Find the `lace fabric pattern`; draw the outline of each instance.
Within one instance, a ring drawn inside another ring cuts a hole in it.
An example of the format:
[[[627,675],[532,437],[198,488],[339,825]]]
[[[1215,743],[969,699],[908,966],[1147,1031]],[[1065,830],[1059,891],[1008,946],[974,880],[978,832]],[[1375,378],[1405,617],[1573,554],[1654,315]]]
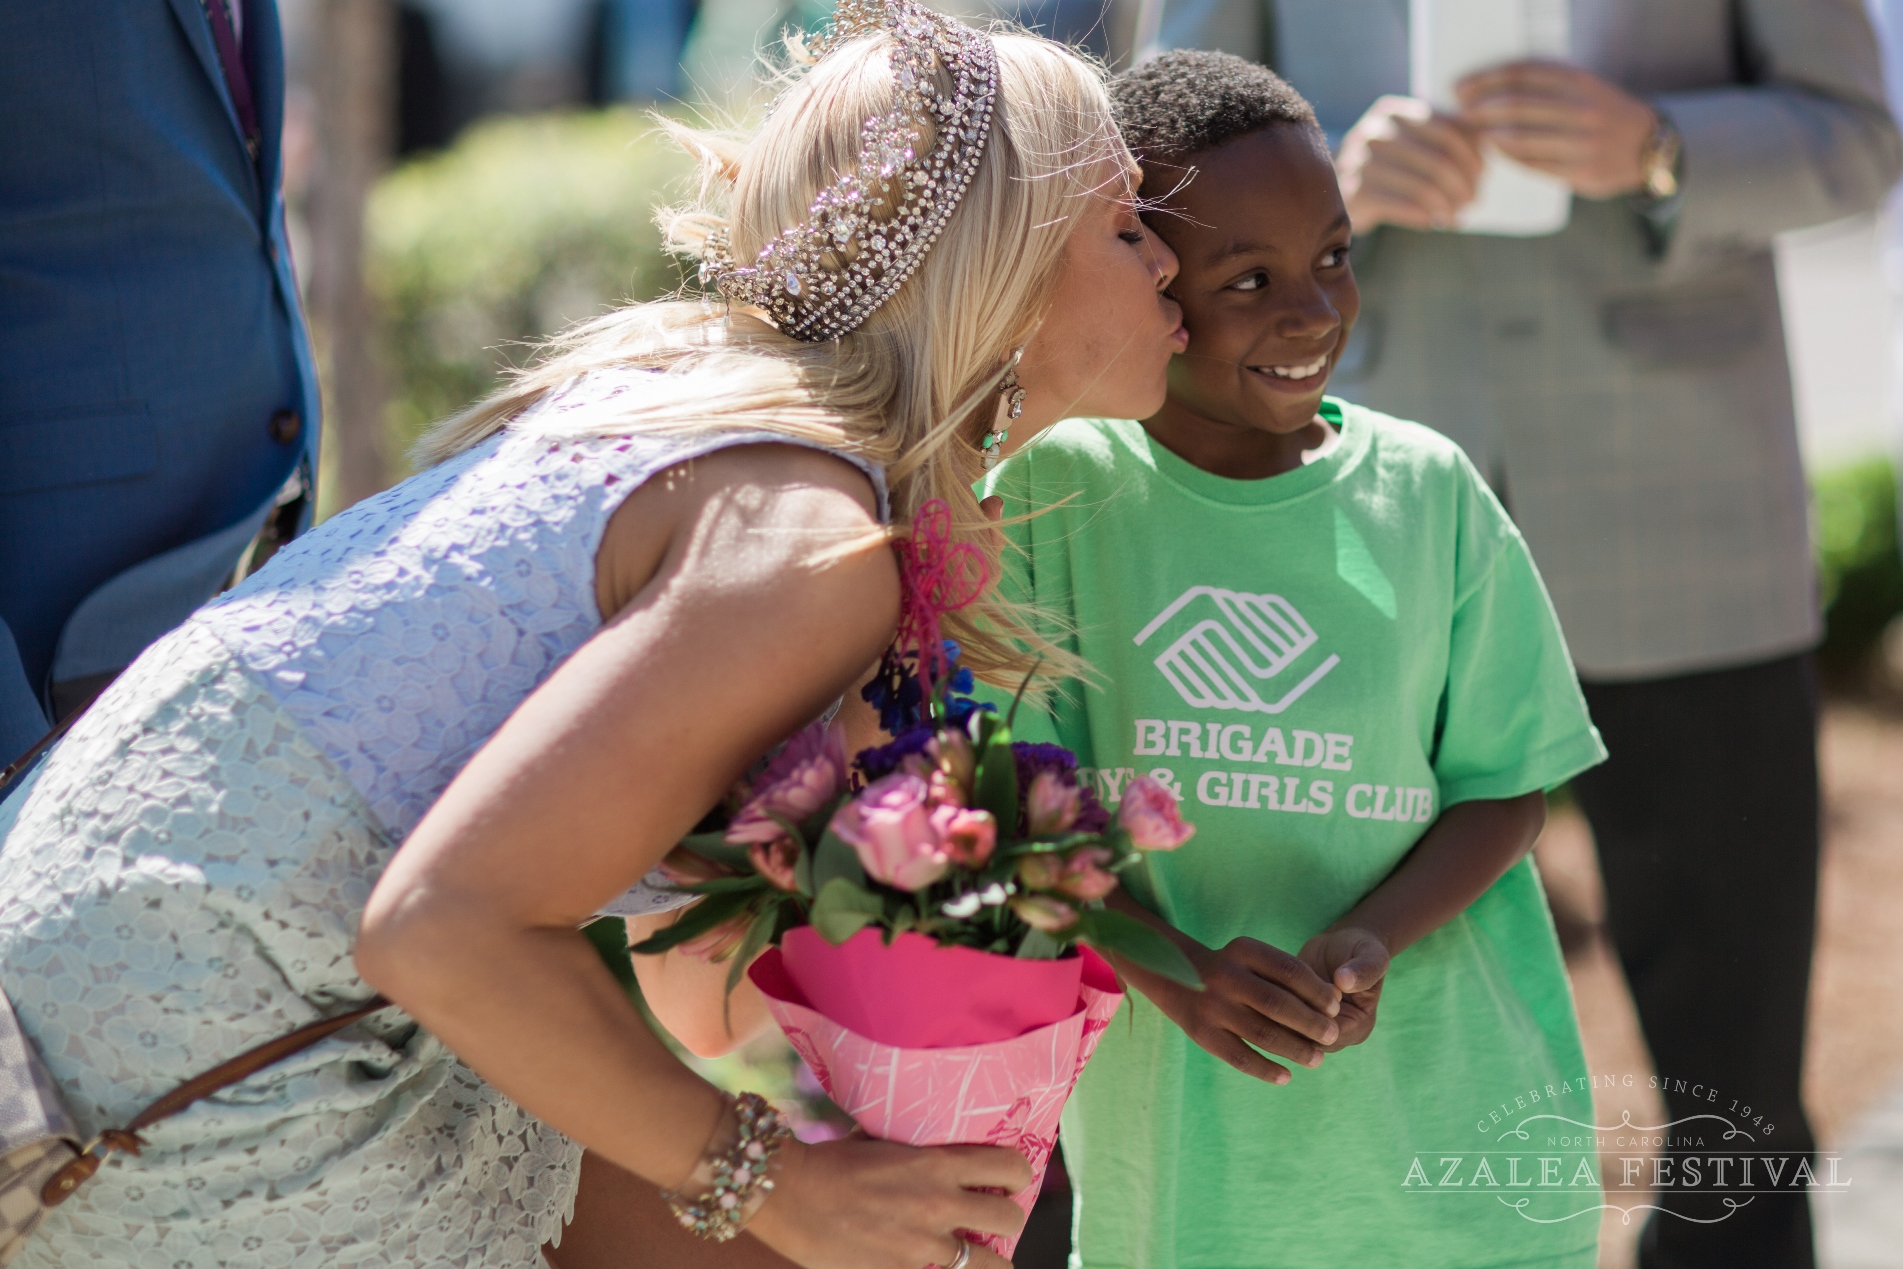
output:
[[[148,650],[0,808],[0,981],[85,1132],[125,1120],[164,1090],[236,1052],[372,995],[349,956],[362,905],[395,849],[354,786],[263,685],[203,626],[192,622]],[[72,1200],[51,1212],[17,1266],[137,1265],[183,1269],[314,1269],[318,1266],[463,1266],[469,1269],[532,1269],[571,1211],[581,1150],[495,1091],[428,1035],[391,1009],[148,1130],[144,1156],[117,1156]]]
[[[332,518],[145,652],[0,807],[0,982],[86,1133],[124,1121],[158,1094],[240,1051],[371,996],[350,956],[361,912],[383,868],[430,805],[522,700],[599,628],[594,559],[609,518],[629,491],[665,468],[731,445],[792,442],[774,433],[587,435],[587,411],[643,386],[640,373],[583,378],[490,440]],[[520,1109],[392,1009],[151,1128],[143,1157],[117,1156],[41,1226],[17,1265],[226,1269],[394,1266],[532,1269],[572,1208],[581,1150]],[[690,899],[640,884],[606,910],[631,915],[667,910]],[[843,453],[870,476],[885,508],[882,473]]]
[[[577,424],[652,381],[648,372],[602,372],[577,380],[491,439],[336,516],[284,548],[257,574],[201,611],[199,618],[220,636],[349,779],[391,839],[401,842],[465,764],[516,707],[602,624],[595,596],[595,558],[609,519],[632,488],[670,466],[734,445],[804,443],[770,432],[638,433],[604,437],[577,436]],[[606,915],[641,915],[677,907],[689,900],[658,888],[666,880],[654,875],[603,910]],[[866,471],[885,513],[884,475],[853,455],[837,455]]]

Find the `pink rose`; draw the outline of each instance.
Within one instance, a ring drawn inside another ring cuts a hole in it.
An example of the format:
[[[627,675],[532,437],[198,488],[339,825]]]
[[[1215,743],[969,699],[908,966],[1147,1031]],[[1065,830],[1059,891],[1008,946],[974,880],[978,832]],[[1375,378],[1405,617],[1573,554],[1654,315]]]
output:
[[[1025,888],[1033,890],[1046,890],[1055,888],[1063,875],[1063,858],[1056,853],[1047,851],[1028,854],[1020,859],[1017,871],[1019,881]]]
[[[659,868],[673,886],[686,887],[717,878],[735,875],[733,870],[706,858],[683,846],[676,846],[660,861]]]
[[[964,807],[965,801],[964,790],[949,776],[939,770],[934,769],[922,774],[928,786],[927,802],[932,809],[947,808],[955,809]]]
[[[838,810],[831,823],[832,831],[854,848],[868,875],[883,883],[909,891],[921,890],[945,876],[952,864],[933,821],[928,801],[931,792],[927,781],[907,772],[897,772],[877,780]]]
[[[967,792],[972,787],[975,771],[975,757],[969,739],[960,731],[948,728],[940,731],[927,748],[937,764],[937,769]]]
[[[731,822],[724,836],[732,843],[772,843],[788,836],[774,816],[799,825],[845,791],[848,767],[842,728],[814,723],[790,739],[754,784],[752,795]]]
[[[757,871],[779,890],[795,893],[798,889],[796,867],[802,847],[789,837],[782,837],[770,843],[753,842],[748,845],[749,858]]]
[[[1068,904],[1045,895],[1017,895],[1010,900],[1010,907],[1025,923],[1035,929],[1048,933],[1059,933],[1077,924],[1078,912]]]
[[[978,868],[987,863],[995,850],[997,833],[995,819],[989,811],[950,806],[941,806],[932,813],[932,820],[947,853],[956,865],[967,868]]]
[[[1054,771],[1046,770],[1038,773],[1033,779],[1027,794],[1027,819],[1028,835],[1034,838],[1059,836],[1070,830],[1077,820],[1082,808],[1082,791],[1074,784],[1061,777]]]
[[[1190,840],[1196,830],[1179,816],[1176,798],[1164,784],[1149,776],[1140,776],[1130,782],[1123,793],[1118,813],[1119,820],[1137,848],[1145,850],[1174,850]]]
[[[1113,854],[1108,848],[1092,846],[1075,850],[1065,859],[1062,872],[1054,888],[1072,898],[1088,902],[1101,900],[1119,885],[1117,877],[1103,866],[1112,860]]]

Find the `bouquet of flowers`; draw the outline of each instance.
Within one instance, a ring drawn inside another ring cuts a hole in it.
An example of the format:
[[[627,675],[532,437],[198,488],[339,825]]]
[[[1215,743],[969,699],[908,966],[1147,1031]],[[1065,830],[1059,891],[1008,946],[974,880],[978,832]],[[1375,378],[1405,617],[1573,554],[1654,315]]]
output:
[[[1103,906],[1119,874],[1150,850],[1175,850],[1194,832],[1177,814],[1175,796],[1150,777],[1138,777],[1125,791],[1115,820],[1076,779],[1076,758],[1061,746],[1012,743],[1009,722],[949,691],[927,718],[848,764],[839,727],[815,724],[791,739],[750,786],[740,791],[726,826],[687,837],[662,866],[683,890],[705,897],[675,924],[635,949],[645,955],[694,941],[736,964],[734,979],[756,953],[806,926],[836,946],[871,928],[883,932],[887,945],[903,934],[1019,960],[1048,961],[1069,956],[1080,943],[1117,953],[1158,973],[1194,984],[1194,971],[1176,947],[1139,921]],[[970,672],[956,669],[950,679],[955,688]]]
[[[1011,721],[970,700],[971,678],[932,621],[907,653],[890,652],[865,694],[895,739],[848,762],[839,728],[815,724],[790,740],[756,779],[730,799],[725,825],[685,838],[662,866],[682,889],[703,897],[673,925],[632,949],[647,955],[684,945],[733,961],[729,990],[746,971],[829,1095],[871,1135],[918,1144],[1008,1144],[1025,1154],[1042,1180],[1063,1104],[1122,996],[1097,948],[1194,987],[1201,982],[1182,951],[1147,925],[1103,904],[1122,872],[1153,850],[1174,850],[1193,836],[1165,785],[1141,776],[1125,789],[1115,819],[1077,779],[1075,756],[1062,747],[1012,742]],[[1007,1258],[1015,1240],[988,1239]],[[1036,1182],[1016,1199],[1029,1212]],[[924,570],[908,557],[908,582]]]

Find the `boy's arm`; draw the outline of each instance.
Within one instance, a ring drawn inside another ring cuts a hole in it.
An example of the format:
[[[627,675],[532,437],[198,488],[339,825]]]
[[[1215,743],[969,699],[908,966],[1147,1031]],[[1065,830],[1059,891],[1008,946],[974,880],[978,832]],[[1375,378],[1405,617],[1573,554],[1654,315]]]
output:
[[[1302,948],[1301,959],[1342,993],[1339,1034],[1329,1051],[1364,1041],[1373,1028],[1380,992],[1390,957],[1460,915],[1530,850],[1543,827],[1547,808],[1544,794],[1537,791],[1512,798],[1461,802],[1442,814],[1388,877],[1351,909]]]
[[[1276,1054],[1310,1068],[1319,1065],[1327,1048],[1338,1043],[1338,1027],[1334,1017],[1340,1007],[1340,993],[1302,961],[1263,942],[1245,937],[1234,939],[1219,950],[1205,946],[1144,907],[1120,887],[1106,899],[1107,905],[1146,923],[1180,947],[1200,973],[1205,987],[1199,992],[1152,973],[1113,954],[1111,958],[1122,977],[1155,1004],[1199,1046],[1244,1073],[1273,1084],[1286,1084],[1291,1077],[1287,1068],[1263,1056],[1263,1052]]]

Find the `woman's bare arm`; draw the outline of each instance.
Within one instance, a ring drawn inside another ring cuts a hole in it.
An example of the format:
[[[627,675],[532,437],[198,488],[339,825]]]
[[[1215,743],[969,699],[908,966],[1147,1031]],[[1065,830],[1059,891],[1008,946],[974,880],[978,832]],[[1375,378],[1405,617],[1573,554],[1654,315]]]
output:
[[[643,998],[656,1018],[679,1043],[700,1058],[722,1056],[766,1031],[772,1022],[764,997],[744,974],[729,996],[726,987],[732,961],[717,961],[676,948],[659,955],[631,957]],[[627,922],[630,943],[637,943],[674,923],[680,912],[633,919]]]

